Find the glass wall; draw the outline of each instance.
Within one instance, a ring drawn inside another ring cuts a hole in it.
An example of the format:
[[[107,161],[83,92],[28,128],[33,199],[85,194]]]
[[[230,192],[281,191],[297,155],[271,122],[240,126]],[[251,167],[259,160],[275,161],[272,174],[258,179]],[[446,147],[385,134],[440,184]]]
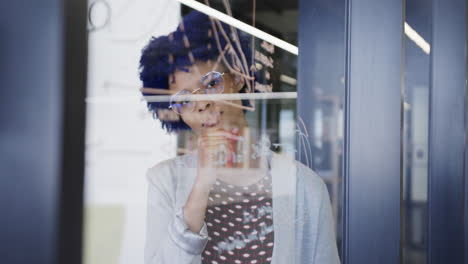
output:
[[[176,155],[177,137],[166,133],[161,127],[160,123],[151,117],[139,90],[142,85],[139,79],[139,60],[142,49],[153,35],[157,36],[168,33],[178,25],[180,16],[180,5],[173,1],[155,1],[89,1],[89,25],[88,66],[87,119],[86,129],[84,209],[84,263],[142,263],[145,233],[147,190],[146,170],[157,163]]]
[[[416,0],[407,0],[405,10],[406,17],[404,27],[405,38],[404,61],[404,83],[403,124],[402,177],[402,197],[403,201],[401,209],[402,225],[402,263],[426,263],[427,253],[428,185],[428,148],[430,72],[430,51],[432,10],[430,3]]]
[[[345,1],[312,1],[310,5],[314,6],[313,10],[307,10],[311,13],[302,13],[303,18],[301,26],[304,33],[302,42],[305,47],[300,54],[301,65],[307,65],[306,69],[301,69],[301,83],[298,92],[302,97],[298,106],[298,126],[300,133],[298,133],[297,156],[302,163],[306,164],[319,174],[327,185],[331,200],[335,226],[337,233],[337,242],[341,253],[342,242],[343,166],[344,120],[345,98],[345,73],[344,69],[345,53]]]
[[[204,2],[163,0],[130,2],[94,0],[89,2],[89,55],[86,142],[84,254],[84,263],[269,263],[273,261],[280,263],[338,263],[339,231],[343,127],[344,74],[343,69],[344,13],[342,8],[330,8],[326,11],[340,19],[331,25],[335,31],[329,35],[325,30],[314,47],[314,63],[321,69],[309,86],[298,89],[297,62],[297,29],[298,11],[297,2],[208,1]],[[297,100],[307,92],[314,92],[309,114],[298,114]],[[327,54],[333,54],[332,62],[323,64]]]

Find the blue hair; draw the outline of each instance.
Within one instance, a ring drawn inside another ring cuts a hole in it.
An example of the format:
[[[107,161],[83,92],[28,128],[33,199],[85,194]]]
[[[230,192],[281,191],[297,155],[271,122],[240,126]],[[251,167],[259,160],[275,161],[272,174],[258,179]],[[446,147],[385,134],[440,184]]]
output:
[[[189,50],[193,55],[195,61],[201,61],[216,60],[220,54],[214,34],[210,18],[206,15],[197,11],[193,11],[183,17],[183,28],[180,26],[173,32],[167,36],[152,37],[147,45],[143,48],[140,60],[140,79],[143,83],[143,87],[150,88],[169,89],[169,76],[178,69],[188,71],[187,67],[193,64],[190,60],[189,55]],[[251,39],[250,36],[242,32],[238,32],[239,39],[241,50],[234,44],[233,47],[238,56],[243,53],[249,65],[252,57],[250,43]],[[175,121],[161,120],[163,128],[170,133],[191,128],[181,119]],[[147,102],[148,110],[153,113],[153,117],[159,118],[158,109],[168,109],[169,102]],[[218,28],[217,29],[218,38],[220,42],[221,52],[225,47],[227,42]],[[222,27],[232,42],[231,31],[229,26],[221,22]],[[190,42],[190,50],[185,47],[184,42],[184,33]],[[229,64],[234,65],[231,56],[225,56]],[[243,105],[248,107],[249,101],[243,100]],[[240,91],[245,93],[245,87]],[[151,95],[149,94],[143,93],[143,95]]]

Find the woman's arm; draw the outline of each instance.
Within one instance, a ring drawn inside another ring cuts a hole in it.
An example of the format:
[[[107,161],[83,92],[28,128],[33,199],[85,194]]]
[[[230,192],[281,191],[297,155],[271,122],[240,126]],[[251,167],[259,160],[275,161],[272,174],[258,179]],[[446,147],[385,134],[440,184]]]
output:
[[[224,166],[215,163],[217,162],[215,161],[220,145],[229,146],[226,137],[225,132],[215,131],[205,131],[199,136],[198,147],[198,151],[197,176],[193,187],[184,208],[185,221],[191,231],[197,233],[200,231],[203,226],[211,187],[215,183],[217,176],[217,169]]]
[[[175,208],[174,204],[175,188],[176,184],[172,182],[175,177],[171,177],[170,165],[160,165],[150,170],[148,174],[149,184],[148,196],[147,235],[145,253],[145,264],[175,263],[180,264],[191,263],[195,258],[200,256],[208,240],[208,235],[206,225],[204,221],[210,190],[216,180],[217,170],[220,166],[215,163],[217,150],[221,144],[228,144],[224,133],[215,131],[202,134],[198,143],[198,166],[196,179],[185,205],[180,208]]]
[[[185,216],[184,220],[190,230],[195,233],[199,233],[205,223],[204,220],[207,207],[210,190],[210,186],[201,182],[197,179],[193,188],[183,209],[184,216]]]
[[[170,170],[167,166],[158,166],[148,171],[148,180],[149,180],[148,193],[146,243],[145,248],[145,264],[171,264],[175,263],[182,264],[188,264],[193,263],[194,259],[200,256],[208,240],[206,226],[203,222],[199,232],[192,232],[189,228],[184,219],[184,212],[183,208],[175,208],[175,200],[174,202],[175,191],[174,184],[171,183]]]

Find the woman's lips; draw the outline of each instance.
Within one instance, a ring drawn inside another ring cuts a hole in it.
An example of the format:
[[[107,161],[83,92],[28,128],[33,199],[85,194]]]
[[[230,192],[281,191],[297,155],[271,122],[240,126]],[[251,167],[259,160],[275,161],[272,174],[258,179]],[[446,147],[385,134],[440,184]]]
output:
[[[202,127],[207,128],[211,128],[216,127],[220,124],[220,120],[219,115],[218,117],[214,117],[207,120],[203,122],[202,123]]]
[[[221,117],[222,113],[211,113],[204,116],[204,119],[202,123],[202,127],[207,128],[212,128],[218,126],[218,125],[220,122]]]
[[[202,127],[208,128],[211,128],[216,127],[218,123],[204,123],[203,122]]]

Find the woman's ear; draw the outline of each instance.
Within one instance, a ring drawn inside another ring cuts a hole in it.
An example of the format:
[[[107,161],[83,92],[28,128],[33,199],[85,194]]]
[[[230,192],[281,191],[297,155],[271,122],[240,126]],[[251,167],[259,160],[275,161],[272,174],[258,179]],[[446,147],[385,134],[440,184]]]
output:
[[[236,75],[232,75],[233,84],[233,88],[234,92],[238,93],[244,87],[245,83],[245,78],[241,77],[243,76]]]

